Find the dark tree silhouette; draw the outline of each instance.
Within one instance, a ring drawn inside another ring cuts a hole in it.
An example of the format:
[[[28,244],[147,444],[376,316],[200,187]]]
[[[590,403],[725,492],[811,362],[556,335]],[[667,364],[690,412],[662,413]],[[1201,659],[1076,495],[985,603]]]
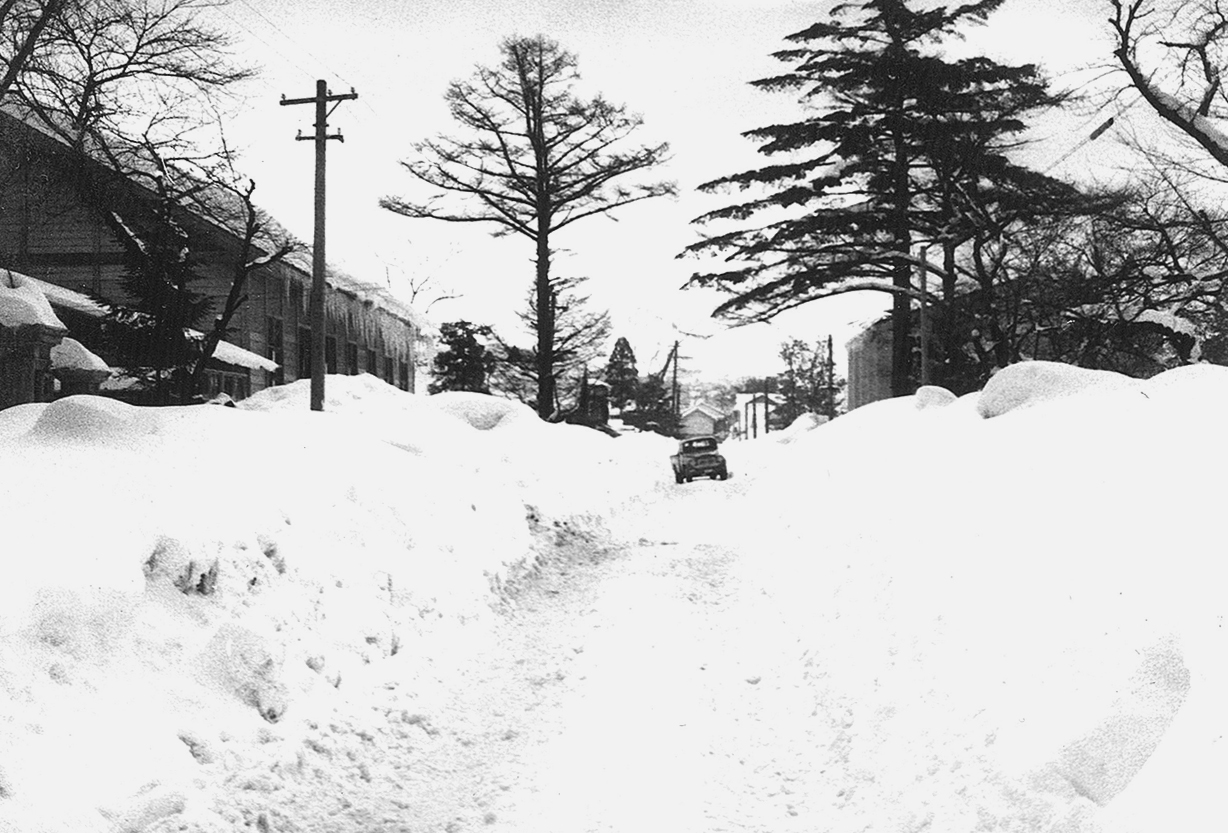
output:
[[[720,288],[732,296],[715,313],[759,321],[804,303],[852,291],[878,291],[892,293],[892,389],[897,395],[911,393],[910,315],[917,244],[943,245],[949,302],[954,292],[956,247],[999,234],[1015,214],[999,210],[1035,203],[1039,191],[1060,190],[1052,181],[1010,163],[1005,154],[1028,112],[1056,102],[1034,66],[1003,66],[984,58],[946,60],[931,48],[965,24],[982,22],[1003,0],[921,9],[906,0],[868,0],[837,5],[831,18],[787,37],[794,46],[773,55],[793,67],[787,73],[753,82],[760,90],[800,92],[807,116],[801,121],[749,130],[745,135],[760,142],[760,153],[783,161],[705,183],[701,191],[754,190],[763,194],[704,215],[695,222],[733,225],[690,246],[683,254],[720,255],[726,265],[718,271],[695,273],[688,285]]]
[[[622,409],[629,402],[635,401],[638,387],[638,372],[635,355],[626,337],[618,337],[606,367],[605,381],[609,389],[609,401],[612,406]]]
[[[478,325],[463,320],[443,324],[440,329],[443,349],[436,354],[433,364],[433,380],[427,389],[433,394],[445,391],[467,391],[483,393],[490,393],[488,378],[495,368],[495,357],[482,340],[493,337],[490,326]]]

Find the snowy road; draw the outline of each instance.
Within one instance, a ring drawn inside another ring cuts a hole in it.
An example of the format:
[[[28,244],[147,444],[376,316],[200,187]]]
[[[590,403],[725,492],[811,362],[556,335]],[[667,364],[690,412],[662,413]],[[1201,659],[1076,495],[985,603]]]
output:
[[[457,830],[558,831],[625,831],[814,830],[803,788],[804,774],[822,768],[820,750],[827,750],[839,733],[817,711],[800,645],[753,576],[744,556],[720,543],[736,491],[723,484],[693,484],[647,518],[639,544],[548,568],[501,625],[456,669],[435,727],[441,739],[422,759],[433,769],[432,799],[415,807],[419,818]],[[707,541],[671,541],[671,529],[708,530]],[[696,514],[708,516],[710,523],[695,525]]]

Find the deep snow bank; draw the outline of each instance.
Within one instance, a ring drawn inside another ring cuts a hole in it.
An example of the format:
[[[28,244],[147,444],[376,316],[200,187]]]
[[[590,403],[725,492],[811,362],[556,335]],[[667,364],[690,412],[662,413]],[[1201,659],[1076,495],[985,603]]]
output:
[[[236,408],[137,408],[97,397],[77,397],[0,412],[0,515],[5,581],[0,583],[0,831],[234,830],[251,825],[285,829],[377,829],[335,804],[342,797],[395,811],[390,782],[373,776],[392,753],[360,739],[389,729],[370,714],[386,686],[411,681],[417,691],[488,622],[500,586],[526,572],[567,535],[601,547],[604,528],[584,521],[626,496],[636,464],[613,464],[607,436],[509,419],[497,440],[474,427],[472,416],[504,405],[476,400],[443,408],[367,377],[329,377],[329,413],[309,413],[305,382],[272,390]],[[348,749],[348,759],[316,764],[316,783],[304,771],[303,744],[315,749]],[[247,798],[286,790],[261,806],[286,808],[285,818],[253,812]],[[585,488],[596,468],[612,476]],[[556,480],[564,460],[573,477]]]
[[[744,452],[739,511],[758,520],[753,529],[729,531],[757,555],[748,573],[795,623],[819,714],[836,710],[842,739],[825,774],[833,800],[832,831],[872,829],[1156,831],[1199,828],[1224,816],[1218,785],[1228,778],[1228,721],[1220,705],[1228,697],[1225,554],[1219,519],[1228,448],[1207,431],[1228,421],[1228,368],[1184,367],[1143,382],[1070,368],[1024,366],[1006,369],[979,396],[904,398],[869,405],[779,445],[770,440]]]

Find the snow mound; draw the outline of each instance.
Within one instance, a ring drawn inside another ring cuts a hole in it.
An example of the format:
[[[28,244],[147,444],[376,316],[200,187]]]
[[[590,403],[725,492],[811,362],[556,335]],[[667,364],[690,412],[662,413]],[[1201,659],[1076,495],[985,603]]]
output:
[[[920,410],[943,407],[955,402],[957,398],[955,394],[949,390],[940,386],[925,385],[919,388],[914,395],[916,408]]]
[[[793,442],[802,436],[829,422],[829,418],[812,413],[806,413],[799,416],[788,426],[782,431],[768,436],[777,442],[787,444]]]
[[[479,393],[463,392],[442,392],[432,395],[431,400],[432,405],[440,410],[453,416],[480,431],[486,431],[513,426],[531,424],[540,424],[536,415],[528,406],[512,400]]]
[[[384,406],[399,403],[404,396],[413,396],[369,374],[357,375],[325,375],[324,412],[336,411],[377,410]],[[274,411],[310,410],[310,379],[301,379],[292,383],[267,388],[242,401],[241,407],[249,410]]]
[[[310,411],[310,380],[305,379],[263,390],[237,404],[238,409],[277,414],[319,425],[323,423],[331,425],[330,431],[351,431],[363,436],[381,440],[397,448],[419,454],[428,454],[472,465],[480,465],[479,452],[474,446],[475,432],[431,405],[431,398],[403,391],[371,375],[363,374],[358,376],[336,375],[326,376],[324,409],[323,413]]]
[[[0,326],[14,329],[25,326],[38,325],[62,331],[67,329],[54,313],[45,296],[30,279],[23,275],[5,269],[0,279]]]
[[[134,440],[157,429],[145,410],[113,399],[86,395],[74,395],[57,400],[47,405],[30,430],[30,437],[49,442],[88,442]]]
[[[1139,390],[1139,382],[1116,372],[1089,369],[1047,361],[1026,361],[1002,369],[990,379],[978,398],[977,411],[984,419],[994,418],[1013,411],[1095,389],[1110,392]]]

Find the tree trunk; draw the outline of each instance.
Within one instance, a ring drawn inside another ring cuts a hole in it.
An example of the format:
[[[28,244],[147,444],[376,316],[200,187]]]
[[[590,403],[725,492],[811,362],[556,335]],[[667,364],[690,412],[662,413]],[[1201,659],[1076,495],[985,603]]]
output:
[[[911,252],[911,238],[909,222],[909,211],[911,198],[909,161],[906,141],[902,124],[904,103],[900,96],[890,120],[893,148],[893,179],[892,238],[895,249],[901,256],[892,269],[894,287],[892,311],[892,357],[891,388],[892,396],[904,396],[915,392],[911,376],[911,298],[907,291],[912,285],[912,264],[902,256]]]
[[[957,353],[961,350],[956,303],[956,280],[955,276],[956,258],[956,245],[953,240],[948,239],[943,241],[943,257],[942,298],[943,306],[941,342],[942,355],[937,383],[948,387],[952,387],[952,381],[958,371]]]
[[[550,256],[548,232],[548,217],[539,211],[536,269],[536,296],[538,331],[537,358],[538,391],[537,396],[537,410],[540,417],[546,420],[555,412],[555,380],[553,375],[555,315],[554,298],[550,281]]]

